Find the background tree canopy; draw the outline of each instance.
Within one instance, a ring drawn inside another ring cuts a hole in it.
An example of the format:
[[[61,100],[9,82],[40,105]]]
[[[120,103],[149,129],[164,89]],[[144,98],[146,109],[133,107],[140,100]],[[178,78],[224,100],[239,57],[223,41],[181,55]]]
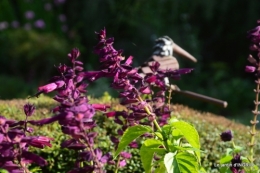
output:
[[[0,19],[0,80],[3,81],[0,91],[0,99],[23,97],[34,94],[38,85],[49,79],[50,75],[55,73],[53,65],[67,62],[66,56],[72,47],[79,47],[82,53],[81,58],[87,63],[86,70],[97,69],[99,65],[97,56],[93,52],[93,48],[97,43],[95,32],[106,27],[108,36],[115,38],[115,47],[124,50],[125,57],[134,56],[135,66],[139,65],[151,55],[154,39],[164,35],[170,36],[176,43],[195,56],[198,60],[197,64],[178,58],[182,67],[193,67],[194,71],[190,74],[183,76],[180,81],[172,81],[184,90],[189,90],[228,101],[229,105],[226,109],[221,108],[202,102],[174,95],[173,101],[193,107],[202,111],[209,111],[233,118],[237,116],[251,117],[250,111],[253,107],[254,92],[254,78],[244,72],[244,68],[247,62],[249,42],[246,38],[246,32],[255,27],[257,21],[260,17],[260,1],[256,0],[244,1],[237,1],[227,0],[223,1],[191,0],[182,1],[178,0],[130,0],[126,1],[112,0],[78,1],[52,0],[23,0],[19,1],[13,0],[0,0],[0,7],[1,12]],[[103,82],[96,84],[92,84],[89,89],[89,94],[99,97],[105,91],[111,89]],[[28,11],[32,11],[35,16],[28,16]],[[45,25],[39,25],[39,21],[43,21]]]

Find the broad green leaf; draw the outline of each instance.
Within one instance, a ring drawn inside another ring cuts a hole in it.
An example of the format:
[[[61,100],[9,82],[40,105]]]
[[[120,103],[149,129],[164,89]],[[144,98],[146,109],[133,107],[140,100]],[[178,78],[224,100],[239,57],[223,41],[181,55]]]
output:
[[[202,167],[200,167],[199,172],[200,173],[207,173],[205,169]]]
[[[179,154],[175,155],[173,162],[173,168],[174,168],[172,173],[195,173],[195,172],[197,173],[199,169],[199,163],[197,162],[197,158],[193,155],[186,152],[181,152],[183,153],[177,153]]]
[[[243,147],[237,146],[235,146],[234,151],[236,153],[240,153],[243,149]]]
[[[200,149],[200,145],[199,136],[197,131],[193,126],[186,122],[182,121],[178,121],[171,124],[171,126],[175,127],[177,129],[183,134],[185,138],[189,143],[192,147],[199,149]],[[199,160],[200,163],[200,153],[201,152],[197,151],[195,152]]]
[[[230,163],[231,159],[232,161],[233,156],[229,155],[227,156],[226,156],[222,158],[221,157],[220,164]]]
[[[8,171],[4,169],[1,169],[0,167],[0,173],[8,173]]]
[[[147,173],[151,172],[152,166],[152,164],[154,153],[158,153],[162,154],[166,151],[165,150],[164,148],[158,148],[164,144],[160,141],[155,139],[147,139],[143,144],[140,150],[141,162],[142,160],[143,167],[146,173]]]
[[[118,147],[115,153],[114,158],[116,158],[121,151],[130,143],[135,139],[144,134],[148,132],[152,132],[152,128],[150,126],[136,125],[137,126],[132,126],[127,129],[124,133],[121,139],[119,145],[118,143]]]
[[[164,138],[164,139],[168,139],[170,134],[171,134],[172,128],[172,126],[168,125],[164,125],[162,128],[162,134]]]
[[[159,132],[155,132],[155,134],[159,139],[163,141],[163,137],[161,133]]]
[[[167,173],[166,170],[165,166],[163,161],[161,161],[160,163],[159,161],[159,165],[154,171],[154,173]]]
[[[175,117],[171,118],[168,122],[169,124],[180,121]]]
[[[250,163],[242,163],[242,164],[244,167],[246,173],[259,173],[259,169],[258,166]]]
[[[177,140],[181,138],[182,136],[183,138],[183,134],[181,133],[182,132],[177,129],[173,129],[175,130],[172,130],[172,135],[175,140]]]
[[[173,146],[174,149],[177,150],[185,151],[186,150],[197,151],[202,152],[204,152],[196,148],[190,147],[185,147],[177,146]]]
[[[232,155],[233,151],[233,149],[231,148],[227,148],[226,151],[226,155]]]
[[[220,166],[218,166],[219,168],[220,173],[232,173],[232,170],[231,172],[230,167],[218,165]]]
[[[167,172],[168,173],[173,173],[174,169],[174,163],[173,165],[174,161],[174,156],[177,154],[173,153],[167,153],[164,158],[164,164],[166,168]]]
[[[246,157],[242,156],[240,157],[242,161],[246,163],[250,163],[249,159]]]

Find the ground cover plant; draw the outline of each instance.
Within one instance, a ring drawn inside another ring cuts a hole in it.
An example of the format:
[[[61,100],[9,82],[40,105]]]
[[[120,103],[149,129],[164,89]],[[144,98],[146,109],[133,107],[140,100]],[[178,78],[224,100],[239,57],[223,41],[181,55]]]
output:
[[[178,79],[184,74],[190,73],[193,69],[165,70],[160,70],[160,64],[156,62],[150,65],[152,72],[147,74],[144,78],[138,73],[138,69],[132,67],[133,57],[124,58],[122,51],[114,49],[113,45],[114,39],[106,37],[106,30],[102,30],[97,34],[99,42],[93,51],[98,55],[101,66],[99,71],[84,71],[83,64],[79,59],[80,51],[75,47],[68,55],[70,65],[61,64],[56,67],[60,76],[55,76],[45,85],[39,87],[36,96],[56,91],[53,99],[57,102],[52,111],[53,115],[39,120],[32,119],[36,107],[32,104],[27,102],[24,106],[25,120],[14,120],[0,116],[0,142],[1,158],[0,165],[3,171],[16,172],[26,172],[37,171],[38,168],[30,170],[29,164],[35,163],[40,166],[47,166],[47,161],[30,148],[37,148],[52,147],[51,142],[55,140],[55,136],[50,137],[49,134],[35,135],[31,126],[37,126],[41,127],[56,122],[56,129],[61,131],[65,137],[59,140],[61,148],[68,149],[63,151],[75,155],[74,159],[68,161],[74,161],[66,172],[72,173],[83,172],[95,172],[99,173],[112,171],[117,172],[123,169],[134,154],[128,151],[139,152],[143,172],[206,172],[202,163],[203,150],[200,143],[199,134],[194,126],[172,114],[170,102],[172,92],[170,87],[165,84],[164,78]],[[233,149],[228,148],[225,156],[220,160],[219,164],[226,164],[220,168],[220,172],[257,172],[258,168],[254,159],[254,150],[258,109],[258,100],[259,86],[258,82],[256,93],[256,108],[253,112],[255,119],[251,121],[252,125],[249,156],[242,157],[242,147],[238,147],[233,143]],[[122,110],[113,110],[113,106],[108,104],[94,103],[90,104],[89,99],[86,95],[87,80],[89,84],[101,78],[111,78],[111,88],[118,90]],[[95,116],[98,111],[102,111],[103,117],[110,119],[110,123],[114,125],[104,133],[98,130],[98,126],[103,126],[102,119],[96,119]],[[252,50],[257,51],[260,40],[259,27],[249,33],[253,43]],[[245,70],[258,73],[258,61],[254,59],[252,54],[248,59],[254,66],[247,66]],[[233,136],[229,130],[217,135],[225,142],[231,141]],[[102,141],[111,143],[100,145]]]

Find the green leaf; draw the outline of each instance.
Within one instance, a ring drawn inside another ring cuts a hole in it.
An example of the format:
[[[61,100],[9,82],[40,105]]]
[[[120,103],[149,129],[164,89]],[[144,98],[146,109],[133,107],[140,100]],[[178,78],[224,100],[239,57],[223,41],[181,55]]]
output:
[[[185,147],[177,146],[173,146],[174,149],[177,150],[185,151],[186,150],[197,151],[202,152],[204,152],[196,148],[190,147]]]
[[[163,141],[163,135],[159,132],[155,132],[155,134],[159,139]]]
[[[226,156],[222,158],[221,157],[220,164],[230,163],[231,159],[232,161],[233,156],[229,155],[227,156]]]
[[[174,156],[177,154],[173,153],[167,153],[164,158],[164,164],[168,173],[173,173],[174,169],[174,165],[173,164],[174,160]]]
[[[246,163],[250,163],[250,161],[247,157],[241,156],[241,161],[242,159],[243,163],[245,162]]]
[[[168,122],[169,124],[180,121],[175,117],[171,118]]]
[[[193,126],[186,122],[182,121],[178,121],[171,124],[171,126],[175,127],[177,129],[183,134],[185,138],[189,143],[192,147],[199,149],[200,149],[200,145],[199,136],[197,131]],[[200,153],[199,151],[195,151],[196,154],[199,160],[200,163]]]
[[[161,161],[160,163],[159,161],[159,165],[154,171],[154,173],[165,173],[166,171],[166,169],[163,161]]]
[[[195,156],[191,154],[186,152],[181,152],[183,153],[179,153],[175,156],[174,165],[174,173],[180,172],[181,173],[183,172],[188,173],[193,173],[198,172],[199,165]]]
[[[8,173],[8,171],[4,169],[1,169],[0,167],[0,173]]]
[[[259,173],[259,169],[258,166],[252,163],[246,163],[242,162],[241,166],[242,164],[246,173]]]
[[[177,129],[176,129],[172,131],[172,135],[175,140],[177,140],[183,137],[183,136],[182,132]]]
[[[236,153],[240,153],[243,149],[243,147],[237,146],[235,146],[234,151]]]
[[[205,169],[202,167],[200,167],[199,172],[200,173],[207,173]]]
[[[232,170],[231,172],[230,167],[224,166],[220,166],[222,165],[218,166],[221,167],[219,169],[220,173],[232,173]]]
[[[147,173],[151,172],[152,166],[152,164],[154,153],[158,153],[163,154],[165,153],[165,149],[163,148],[158,148],[164,144],[160,141],[155,139],[147,139],[143,144],[140,150],[141,162],[142,160],[143,167],[146,173]]]
[[[132,126],[127,129],[124,133],[121,139],[117,149],[115,153],[114,158],[116,158],[121,151],[130,143],[135,139],[144,134],[148,132],[152,132],[152,128],[150,126],[136,125],[137,126]]]
[[[170,137],[168,137],[171,133],[172,130],[172,126],[168,125],[164,125],[162,128],[162,132],[164,139],[168,139]]]
[[[226,155],[232,155],[233,151],[233,149],[231,148],[227,148],[226,151]]]

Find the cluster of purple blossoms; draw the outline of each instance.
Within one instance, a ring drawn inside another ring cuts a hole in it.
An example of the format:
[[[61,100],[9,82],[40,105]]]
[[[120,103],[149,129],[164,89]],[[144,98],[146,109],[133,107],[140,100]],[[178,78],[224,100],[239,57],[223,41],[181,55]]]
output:
[[[232,173],[244,173],[244,169],[243,171],[241,164],[242,165],[241,155],[239,154],[235,154],[232,159],[231,162],[230,171],[231,169]],[[227,142],[232,141],[233,135],[231,131],[232,130],[228,130],[226,131],[221,133],[220,136],[220,137],[223,142]]]
[[[127,107],[128,111],[115,111],[106,113],[107,117],[113,117],[116,124],[120,124],[122,128],[117,131],[120,136],[129,126],[133,126],[139,124],[144,124],[153,125],[152,121],[156,119],[158,120],[160,127],[167,123],[167,121],[170,116],[170,111],[169,106],[165,104],[165,94],[167,87],[163,79],[167,77],[174,79],[179,79],[181,74],[189,73],[192,69],[186,69],[174,70],[170,69],[164,70],[159,69],[160,65],[157,61],[149,66],[153,73],[146,74],[144,78],[138,73],[138,69],[131,66],[133,59],[132,55],[126,59],[122,54],[123,50],[115,50],[113,46],[114,38],[106,38],[106,30],[101,30],[98,34],[99,43],[95,47],[94,53],[98,54],[101,65],[101,69],[98,71],[91,71],[85,72],[85,78],[90,81],[94,81],[102,77],[113,78],[110,87],[119,90],[119,98],[121,98],[121,104]],[[116,137],[112,136],[111,139],[117,147],[119,141]],[[134,141],[128,146],[135,148],[139,145]],[[141,95],[151,95],[152,99],[143,99]],[[160,88],[158,92],[154,93],[152,87]]]
[[[31,116],[34,112],[35,108],[32,104],[28,104],[24,105],[24,111],[26,116],[26,121],[18,121],[6,119],[4,116],[0,116],[0,167],[10,172],[20,173],[29,172],[27,165],[32,163],[36,163],[40,166],[44,166],[48,164],[43,158],[29,151],[29,147],[33,147],[42,148],[46,146],[51,147],[50,141],[54,139],[48,137],[42,136],[28,136],[27,133],[31,134],[34,130],[26,125],[32,121],[28,121],[27,118]]]
[[[64,65],[60,64],[57,68],[60,74],[59,76],[55,76],[51,79],[49,84],[39,87],[36,96],[42,93],[48,93],[53,91],[57,91],[57,93],[53,99],[60,103],[59,106],[55,107],[53,111],[56,115],[50,118],[48,118],[38,121],[32,122],[36,125],[42,125],[51,123],[55,121],[58,121],[62,128],[62,132],[71,136],[71,139],[64,141],[61,145],[61,147],[77,150],[81,150],[77,159],[77,162],[74,169],[69,172],[74,173],[82,171],[89,172],[102,172],[105,163],[109,162],[113,163],[111,155],[108,153],[103,155],[101,149],[95,148],[94,143],[97,133],[92,131],[96,124],[92,117],[95,115],[95,110],[100,110],[105,111],[109,106],[98,104],[89,105],[87,97],[84,95],[87,91],[86,90],[87,85],[84,81],[83,64],[81,61],[75,60],[79,57],[80,53],[78,49],[74,48],[68,55],[69,58],[72,65],[71,67]],[[80,164],[84,161],[90,162],[82,167],[82,165]],[[89,164],[93,162],[95,164]]]
[[[255,72],[256,77],[259,78],[260,78],[260,20],[256,23],[258,23],[258,26],[248,32],[248,38],[249,38],[251,42],[250,49],[253,52],[249,55],[248,60],[251,65],[250,66],[246,66],[245,69],[246,72],[253,73]]]
[[[232,160],[231,159],[231,163],[232,167],[231,165],[230,169],[232,172],[233,173],[245,173],[244,170],[243,170],[241,165],[242,165],[241,155],[240,154],[236,154],[236,156],[235,154]]]
[[[14,158],[18,160],[20,164],[35,162],[42,166],[47,164],[45,160],[27,151],[29,146],[42,147],[46,145],[50,147],[50,138],[46,137],[26,137],[25,132],[32,132],[27,126],[27,123],[40,126],[58,121],[61,126],[63,133],[71,136],[71,138],[62,142],[61,147],[80,151],[74,167],[69,173],[90,172],[104,172],[104,164],[115,164],[110,153],[103,154],[101,150],[95,144],[95,138],[98,134],[92,130],[97,125],[93,118],[96,110],[105,111],[110,106],[99,104],[89,104],[85,95],[87,85],[84,80],[94,81],[102,77],[107,77],[114,78],[110,86],[119,91],[119,97],[122,98],[121,104],[127,107],[129,111],[118,111],[105,113],[109,117],[113,117],[115,122],[121,125],[122,128],[117,131],[120,136],[129,126],[133,126],[137,124],[147,124],[152,125],[155,119],[159,120],[159,125],[163,126],[167,121],[170,115],[170,108],[165,104],[165,93],[167,89],[164,79],[166,77],[177,79],[183,74],[190,72],[192,69],[172,70],[159,70],[160,63],[154,63],[150,66],[152,73],[147,74],[144,78],[138,73],[138,69],[131,66],[133,57],[125,59],[122,55],[122,50],[118,51],[113,48],[113,38],[106,39],[106,31],[102,30],[98,33],[99,42],[94,51],[100,56],[101,68],[99,71],[88,71],[84,72],[83,63],[77,60],[80,54],[79,50],[75,48],[68,54],[69,59],[72,65],[70,66],[60,64],[57,68],[60,74],[59,76],[54,76],[48,84],[39,87],[36,96],[45,93],[56,91],[57,94],[52,98],[60,104],[52,110],[56,114],[49,118],[39,120],[21,121],[17,122],[7,120],[1,116],[0,127],[1,127],[0,144],[2,151],[1,158],[5,158],[4,162],[0,162],[0,166],[7,169],[21,169],[11,164]],[[131,158],[131,153],[121,151],[117,166],[122,167],[126,165],[126,159]],[[24,110],[27,117],[32,115],[34,108],[29,105],[25,105]],[[119,139],[115,137],[111,136],[111,141],[117,146]],[[154,97],[150,99],[143,99],[142,94],[150,94]],[[134,141],[129,146],[135,149],[139,144]],[[152,88],[157,86],[160,90],[154,94]],[[18,151],[16,151],[13,145],[19,143]],[[10,147],[9,151],[6,147]],[[20,126],[24,127],[25,131]]]

